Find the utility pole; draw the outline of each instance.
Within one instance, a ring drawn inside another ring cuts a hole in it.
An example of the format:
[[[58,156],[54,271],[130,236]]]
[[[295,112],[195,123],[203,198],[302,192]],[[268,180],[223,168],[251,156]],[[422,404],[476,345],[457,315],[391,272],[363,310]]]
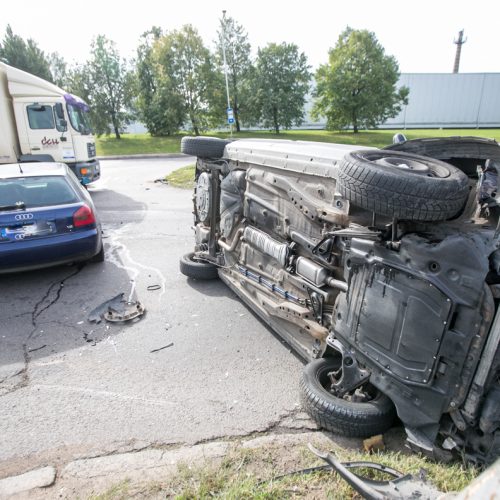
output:
[[[464,30],[462,29],[459,33],[458,40],[454,40],[454,44],[457,44],[455,60],[453,69],[453,73],[458,73],[459,71],[460,60],[461,54],[461,49],[462,45],[468,40],[463,38]]]
[[[222,40],[222,44],[223,58],[225,78],[226,89],[227,99],[227,104],[228,120],[230,127],[230,135],[232,138],[233,132],[233,123],[234,119],[230,113],[232,114],[232,110],[230,104],[229,90],[228,79],[228,75],[225,44],[226,42],[226,23],[225,25],[226,17],[226,10],[223,10],[223,21]]]

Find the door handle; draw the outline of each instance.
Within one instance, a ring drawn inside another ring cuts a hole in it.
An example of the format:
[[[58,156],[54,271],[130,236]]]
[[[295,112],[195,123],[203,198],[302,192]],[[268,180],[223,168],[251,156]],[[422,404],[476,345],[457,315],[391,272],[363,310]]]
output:
[[[37,150],[35,151],[38,151],[41,149],[38,147],[32,147],[31,150],[33,151]]]

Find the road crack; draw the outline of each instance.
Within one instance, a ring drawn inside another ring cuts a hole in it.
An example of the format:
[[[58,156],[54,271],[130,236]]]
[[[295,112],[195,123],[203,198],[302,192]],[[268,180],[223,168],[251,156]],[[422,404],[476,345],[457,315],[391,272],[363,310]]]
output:
[[[29,367],[31,360],[30,351],[28,348],[28,344],[37,330],[38,326],[37,321],[41,314],[45,312],[60,300],[62,292],[67,281],[79,274],[86,264],[79,264],[74,271],[64,278],[51,283],[43,297],[36,303],[31,313],[26,313],[31,315],[31,320],[32,328],[22,345],[24,364],[23,368],[13,375],[1,381],[0,384],[6,380],[19,376],[20,380],[9,389],[2,393],[0,386],[0,396],[10,394],[22,388],[26,387],[29,383]],[[44,304],[48,299],[56,288],[55,297],[46,304]]]

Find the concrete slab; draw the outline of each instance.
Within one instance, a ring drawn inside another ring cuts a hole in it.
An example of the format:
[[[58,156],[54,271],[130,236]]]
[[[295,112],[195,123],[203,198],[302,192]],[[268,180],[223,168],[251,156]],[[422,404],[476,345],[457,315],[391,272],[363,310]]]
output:
[[[0,481],[0,498],[6,498],[10,496],[31,490],[37,488],[49,487],[53,484],[56,478],[56,468],[49,466],[34,470],[15,476],[5,478]]]

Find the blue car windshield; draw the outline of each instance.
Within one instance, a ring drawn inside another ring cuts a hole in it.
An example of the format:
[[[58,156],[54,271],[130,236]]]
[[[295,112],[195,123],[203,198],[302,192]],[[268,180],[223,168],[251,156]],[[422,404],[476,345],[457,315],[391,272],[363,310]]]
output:
[[[67,109],[71,125],[77,131],[83,135],[88,135],[92,133],[88,112],[84,111],[82,108],[68,103],[67,105]]]
[[[14,207],[28,208],[61,205],[79,202],[78,196],[64,177],[58,176],[37,176],[35,177],[24,177],[4,179],[0,179],[0,210],[8,210],[16,208]]]

